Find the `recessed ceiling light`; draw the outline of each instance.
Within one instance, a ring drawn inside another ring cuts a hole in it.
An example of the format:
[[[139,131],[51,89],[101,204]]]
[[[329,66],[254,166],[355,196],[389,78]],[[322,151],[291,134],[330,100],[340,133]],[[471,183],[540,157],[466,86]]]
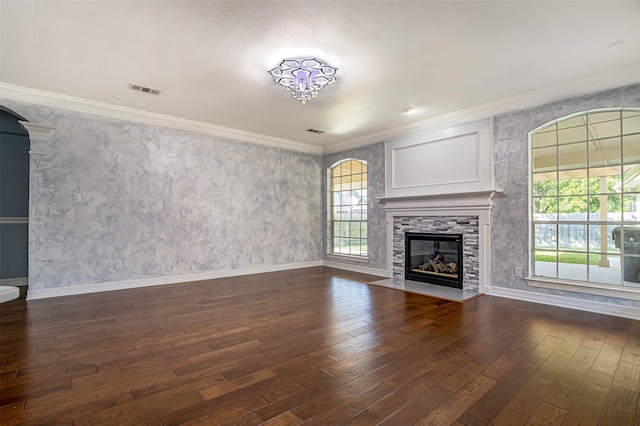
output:
[[[401,111],[405,114],[412,114],[417,112],[418,110],[418,108],[414,107],[408,107],[402,110],[404,111]]]

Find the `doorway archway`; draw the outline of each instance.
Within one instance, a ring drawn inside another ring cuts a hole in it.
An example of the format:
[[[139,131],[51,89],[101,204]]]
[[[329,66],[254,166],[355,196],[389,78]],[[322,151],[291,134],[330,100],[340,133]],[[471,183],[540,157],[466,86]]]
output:
[[[29,212],[29,155],[30,141],[28,131],[20,124],[27,119],[4,107],[0,107],[0,285],[22,287],[24,293],[28,284],[28,234]]]

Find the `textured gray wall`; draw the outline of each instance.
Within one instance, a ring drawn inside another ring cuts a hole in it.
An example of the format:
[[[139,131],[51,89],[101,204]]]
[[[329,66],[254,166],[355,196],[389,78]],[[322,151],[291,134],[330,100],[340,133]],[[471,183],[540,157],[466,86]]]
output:
[[[368,214],[368,249],[369,257],[367,263],[351,261],[345,258],[325,257],[326,260],[348,264],[351,264],[386,270],[386,220],[385,213],[381,205],[376,201],[376,197],[383,197],[385,189],[384,160],[384,143],[379,143],[332,154],[328,154],[323,157],[322,188],[322,194],[323,236],[322,241],[325,254],[328,248],[327,217],[327,169],[338,161],[350,158],[354,158],[366,161],[368,173],[368,189],[367,194],[369,203]]]
[[[528,186],[528,133],[544,124],[567,115],[591,109],[614,107],[640,107],[640,84],[625,87],[567,100],[499,116],[494,119],[494,150],[496,187],[503,190],[504,194],[495,197],[491,218],[491,261],[491,285],[521,290],[541,292],[597,301],[627,305],[639,304],[628,300],[528,287],[524,279],[514,277],[513,268],[517,266],[527,269],[529,265],[528,242],[529,221]]]
[[[31,288],[45,288],[311,261],[323,259],[338,260],[326,257],[326,169],[343,158],[358,158],[368,162],[369,201],[384,195],[384,143],[371,145],[321,157],[174,130],[159,128],[6,100],[7,106],[32,121],[57,127],[50,140],[32,147],[32,151],[50,153],[32,156],[30,282]],[[491,285],[522,290],[542,292],[633,306],[633,301],[527,287],[526,282],[513,276],[513,266],[528,268],[528,132],[545,123],[569,114],[595,108],[627,106],[640,106],[640,84],[497,116],[494,121],[496,187],[504,190],[505,194],[495,197],[491,230],[492,258]],[[386,232],[384,211],[376,201],[369,209],[369,249],[371,254],[367,263],[340,261],[380,269],[386,269]],[[124,260],[124,270],[114,270],[115,259]],[[82,192],[82,201],[74,204],[72,192]]]
[[[35,142],[32,147],[31,172],[29,280],[31,289],[38,289],[237,269],[322,260],[321,221],[321,156],[307,154],[62,110],[3,100],[7,106],[33,122],[55,126],[56,130],[47,142]],[[123,269],[115,270],[115,260],[123,260]],[[81,202],[74,202],[73,193],[81,193]]]

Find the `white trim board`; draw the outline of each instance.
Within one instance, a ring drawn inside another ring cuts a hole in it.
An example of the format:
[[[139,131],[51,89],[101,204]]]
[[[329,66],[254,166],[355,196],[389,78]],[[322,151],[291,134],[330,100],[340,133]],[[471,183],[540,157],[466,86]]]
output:
[[[502,287],[490,286],[485,293],[489,295],[508,298],[549,305],[578,310],[639,320],[640,320],[640,309],[632,306],[618,305],[600,302],[555,295],[512,289]]]
[[[493,184],[492,120],[488,119],[439,131],[392,140],[385,143],[385,198],[411,197],[469,192],[491,191]]]
[[[589,312],[640,320],[640,309],[632,306],[626,306],[585,300],[553,295],[492,286],[485,286],[485,294],[493,296],[521,300],[534,303],[538,303]],[[356,265],[338,263],[324,260],[323,266],[380,276],[388,276],[387,272],[384,270]]]
[[[214,271],[199,273],[157,277],[134,280],[88,284],[53,288],[37,289],[29,289],[27,296],[27,300],[33,300],[54,297],[76,295],[153,286],[222,278],[263,273],[289,270],[305,268],[309,267],[322,266],[322,261],[309,261],[311,262],[296,263],[238,269],[234,270]]]
[[[43,289],[30,289],[27,294],[27,300],[43,299],[53,297],[77,295],[169,284],[175,284],[187,282],[279,271],[299,269],[309,267],[324,266],[384,277],[388,276],[386,271],[374,268],[328,261],[313,261],[309,262],[232,270],[149,278],[145,279],[82,285]],[[485,294],[493,296],[509,298],[579,310],[640,320],[640,309],[632,306],[624,306],[592,301],[574,299],[566,297],[491,286]]]
[[[322,263],[323,266],[339,269],[355,272],[383,277],[388,277],[388,274],[386,270],[357,265],[324,260]]]
[[[29,218],[27,217],[0,217],[0,224],[7,224],[11,225],[20,224],[28,224],[29,222]]]

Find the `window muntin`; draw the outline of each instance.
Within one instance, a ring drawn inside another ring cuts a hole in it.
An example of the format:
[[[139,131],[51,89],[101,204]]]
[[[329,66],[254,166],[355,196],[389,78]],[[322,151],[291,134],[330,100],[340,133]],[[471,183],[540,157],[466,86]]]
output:
[[[367,257],[368,252],[367,246],[367,165],[365,161],[354,159],[348,159],[337,163],[329,169],[330,192],[329,227],[330,236],[329,241],[330,253],[344,255]]]
[[[554,121],[530,134],[531,152],[531,187],[533,276],[607,284],[640,288],[640,250],[635,247],[634,239],[640,232],[640,108],[590,111]],[[621,233],[616,240],[613,236],[614,231]]]

